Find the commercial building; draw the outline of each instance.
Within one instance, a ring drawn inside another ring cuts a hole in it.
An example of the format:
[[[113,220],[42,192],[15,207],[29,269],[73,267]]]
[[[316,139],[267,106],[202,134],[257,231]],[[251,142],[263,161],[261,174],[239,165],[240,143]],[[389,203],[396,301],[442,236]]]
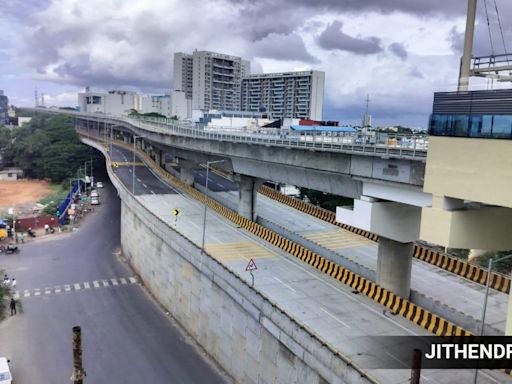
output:
[[[135,105],[135,101],[136,93],[116,90],[106,92],[97,92],[91,91],[86,87],[86,91],[78,94],[78,104],[80,111],[90,113],[99,113],[117,115],[124,115],[129,113],[131,109],[134,109]]]
[[[167,117],[171,117],[171,95],[141,95],[133,92],[114,90],[106,92],[94,92],[86,88],[86,91],[78,94],[78,103],[80,111],[91,113],[98,113],[116,115],[125,115],[129,114],[131,110],[135,110],[140,113],[149,113],[153,112],[161,114]]]
[[[9,119],[8,112],[9,106],[9,102],[8,97],[4,94],[3,90],[0,90],[0,124],[7,124]]]
[[[304,71],[302,72],[270,73],[266,74],[251,75],[246,77],[242,80],[241,101],[241,110],[246,111],[259,112],[264,111],[269,113],[275,119],[292,118],[322,120],[322,114],[325,76],[324,72],[318,71]]]
[[[172,117],[171,106],[171,95],[140,95],[136,94],[134,100],[134,104],[133,109],[140,113],[158,113],[167,117]]]
[[[425,172],[424,191],[433,195],[433,203],[431,207],[424,207],[421,216],[421,239],[447,247],[483,250],[512,250],[512,238],[509,233],[512,223],[512,160],[512,89],[497,90],[446,92],[435,93],[432,114],[430,119],[428,152]]]

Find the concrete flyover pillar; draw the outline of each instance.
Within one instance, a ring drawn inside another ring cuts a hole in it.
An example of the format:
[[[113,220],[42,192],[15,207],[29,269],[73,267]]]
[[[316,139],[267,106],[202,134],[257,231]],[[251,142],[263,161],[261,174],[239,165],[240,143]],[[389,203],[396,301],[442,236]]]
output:
[[[263,180],[259,179],[249,176],[243,175],[239,175],[239,193],[238,214],[252,221],[256,220],[256,210],[257,192],[259,188],[262,184]]]
[[[200,166],[196,163],[191,161],[189,161],[179,158],[178,163],[180,167],[180,180],[184,182],[188,185],[192,186],[194,182],[194,169],[195,169]]]
[[[412,266],[413,242],[403,243],[380,236],[378,246],[377,281],[378,284],[384,288],[391,291],[405,299],[409,299],[410,292],[411,270]]]
[[[154,151],[155,162],[160,168],[162,164],[162,151],[160,149],[156,148],[155,147]]]

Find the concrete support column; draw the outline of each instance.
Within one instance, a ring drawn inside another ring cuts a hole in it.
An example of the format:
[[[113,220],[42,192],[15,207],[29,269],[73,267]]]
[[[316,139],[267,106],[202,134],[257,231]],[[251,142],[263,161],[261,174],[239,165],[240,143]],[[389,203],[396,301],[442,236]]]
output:
[[[156,148],[154,151],[155,159],[156,164],[160,167],[161,167],[162,161],[162,151],[160,149]]]
[[[199,166],[197,163],[190,161],[185,160],[180,158],[179,160],[178,158],[178,163],[180,167],[180,180],[187,184],[188,185],[192,186],[194,182],[194,169],[198,167]]]
[[[239,193],[238,214],[250,220],[255,221],[256,219],[256,210],[257,192],[259,188],[262,184],[263,180],[259,179],[249,176],[243,175],[239,175]]]
[[[413,242],[403,243],[386,238],[380,236],[378,246],[377,283],[381,286],[406,299],[409,299],[410,292],[411,272],[412,264]]]

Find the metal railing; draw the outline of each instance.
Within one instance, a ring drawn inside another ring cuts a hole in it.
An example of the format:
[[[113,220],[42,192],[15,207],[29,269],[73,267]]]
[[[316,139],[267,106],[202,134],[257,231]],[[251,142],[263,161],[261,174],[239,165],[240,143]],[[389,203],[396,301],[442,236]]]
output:
[[[313,130],[306,133],[302,133],[291,131],[284,131],[274,128],[261,128],[253,130],[224,127],[199,127],[190,122],[184,122],[171,119],[105,115],[56,110],[52,112],[70,114],[80,118],[96,121],[100,124],[126,124],[149,133],[153,133],[228,142],[256,144],[286,148],[308,149],[318,151],[352,153],[386,157],[407,158],[422,160],[426,158],[428,146],[428,136],[421,134],[397,134],[376,132],[370,133],[327,133]]]

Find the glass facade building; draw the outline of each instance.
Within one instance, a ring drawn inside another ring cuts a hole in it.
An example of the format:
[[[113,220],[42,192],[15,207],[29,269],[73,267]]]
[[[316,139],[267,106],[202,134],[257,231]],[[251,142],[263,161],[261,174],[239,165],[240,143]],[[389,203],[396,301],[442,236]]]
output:
[[[433,113],[430,118],[429,129],[429,135],[436,136],[467,137],[481,138],[512,139],[512,90],[492,90],[486,91],[446,92],[434,93]]]

